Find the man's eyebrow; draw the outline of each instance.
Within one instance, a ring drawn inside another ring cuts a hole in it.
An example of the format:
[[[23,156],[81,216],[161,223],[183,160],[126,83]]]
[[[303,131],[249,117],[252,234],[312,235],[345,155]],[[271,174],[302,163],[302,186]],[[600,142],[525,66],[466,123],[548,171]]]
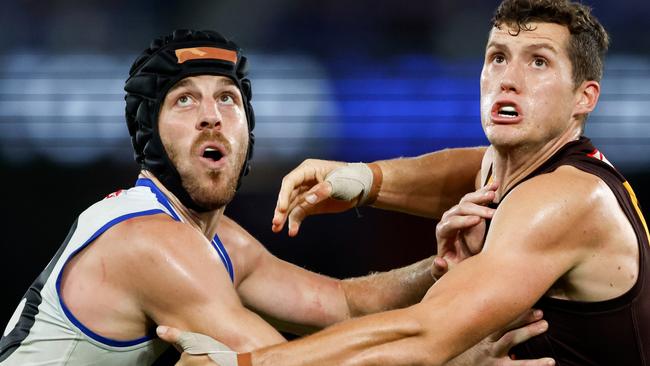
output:
[[[491,41],[487,44],[486,49],[488,49],[494,47],[494,48],[503,49],[508,49],[508,47],[506,44],[494,41]]]
[[[559,52],[556,47],[554,47],[551,43],[545,42],[539,42],[541,43],[536,43],[525,46],[525,49],[529,51],[532,50],[543,49],[547,49],[554,53],[558,54]],[[509,49],[507,45],[499,42],[491,41],[486,47],[486,49],[492,48],[503,49],[508,50]]]
[[[558,54],[559,52],[552,44],[544,42],[542,43],[537,43],[526,46],[526,49],[529,50],[543,49],[547,49],[554,53]]]
[[[179,88],[186,87],[191,87],[195,85],[190,79],[183,79],[170,88],[170,89],[168,92],[168,94]]]
[[[237,87],[237,86],[233,80],[227,77],[223,78],[221,78],[219,79],[219,83],[224,86],[232,86]]]

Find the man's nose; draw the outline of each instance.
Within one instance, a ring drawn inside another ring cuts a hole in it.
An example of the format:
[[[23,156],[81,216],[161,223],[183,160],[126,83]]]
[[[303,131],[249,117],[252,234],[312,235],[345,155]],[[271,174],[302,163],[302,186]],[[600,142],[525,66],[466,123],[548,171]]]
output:
[[[200,114],[196,127],[199,131],[207,128],[213,129],[214,128],[220,128],[222,123],[222,117],[220,112],[218,108],[218,103],[213,100],[205,100],[201,103]]]
[[[505,92],[509,92],[520,93],[522,85],[524,76],[522,67],[515,62],[512,62],[507,65],[502,77],[500,84],[501,90]]]

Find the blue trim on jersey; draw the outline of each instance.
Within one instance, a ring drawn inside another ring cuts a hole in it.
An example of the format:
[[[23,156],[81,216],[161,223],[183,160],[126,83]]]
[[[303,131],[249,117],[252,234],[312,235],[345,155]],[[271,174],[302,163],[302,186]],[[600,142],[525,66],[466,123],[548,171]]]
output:
[[[230,258],[225,248],[216,233],[211,243],[218,253],[228,272],[232,281],[234,282],[234,269]]]
[[[136,186],[145,186],[149,188],[156,195],[158,202],[167,208],[173,218],[177,221],[181,221],[180,217],[178,216],[167,198],[151,180],[146,178],[139,178],[136,182]]]
[[[95,333],[80,322],[72,313],[65,304],[62,298],[60,290],[62,274],[69,260],[95,240],[99,236],[114,225],[131,218],[162,213],[166,213],[160,209],[152,209],[144,211],[127,214],[116,218],[110,221],[104,225],[97,231],[81,246],[68,257],[61,268],[56,281],[56,289],[60,304],[65,314],[71,322],[87,336],[99,342],[110,346],[119,347],[126,347],[136,345],[154,338],[150,336],[145,336],[137,339],[126,341],[120,341],[107,338]]]
[[[136,182],[136,186],[147,186],[155,194],[159,202],[168,209],[173,218],[177,221],[181,221],[179,217],[174,210],[167,198],[153,182],[147,178],[139,178]],[[226,249],[216,234],[211,242],[212,245],[216,250],[230,277],[232,282],[234,282],[234,268],[232,262]]]

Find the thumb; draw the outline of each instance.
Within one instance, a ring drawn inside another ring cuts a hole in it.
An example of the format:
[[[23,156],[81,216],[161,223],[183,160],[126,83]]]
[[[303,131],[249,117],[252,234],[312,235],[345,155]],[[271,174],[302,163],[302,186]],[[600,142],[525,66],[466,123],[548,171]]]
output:
[[[325,181],[317,184],[308,191],[305,195],[305,201],[312,205],[316,204],[330,197],[332,190],[332,186],[329,182]]]
[[[156,328],[156,332],[158,336],[159,337],[163,340],[169,343],[177,343],[180,336],[181,331],[175,328],[161,325]]]
[[[156,332],[159,338],[168,343],[172,344],[179,352],[183,352],[183,349],[179,343],[181,336],[182,332],[178,329],[173,327],[163,326],[159,326],[156,328]]]
[[[297,200],[296,204],[289,210],[288,219],[288,232],[289,236],[293,237],[297,235],[302,221],[307,217],[315,213],[317,208],[316,205],[321,202],[329,198],[332,189],[330,183],[326,182],[321,182],[313,187]]]

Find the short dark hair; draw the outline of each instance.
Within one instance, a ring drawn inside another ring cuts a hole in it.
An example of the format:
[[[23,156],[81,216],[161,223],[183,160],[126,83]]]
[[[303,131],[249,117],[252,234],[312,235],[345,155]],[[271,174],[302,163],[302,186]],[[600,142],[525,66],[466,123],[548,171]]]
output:
[[[566,26],[570,33],[567,51],[573,67],[572,74],[575,87],[588,80],[600,81],[603,74],[603,61],[609,45],[609,37],[606,31],[596,17],[591,14],[591,8],[585,5],[567,0],[503,0],[495,12],[492,22],[493,27],[499,28],[504,24],[515,30],[510,32],[516,36],[519,32],[533,30],[529,23],[536,22],[553,23]]]

